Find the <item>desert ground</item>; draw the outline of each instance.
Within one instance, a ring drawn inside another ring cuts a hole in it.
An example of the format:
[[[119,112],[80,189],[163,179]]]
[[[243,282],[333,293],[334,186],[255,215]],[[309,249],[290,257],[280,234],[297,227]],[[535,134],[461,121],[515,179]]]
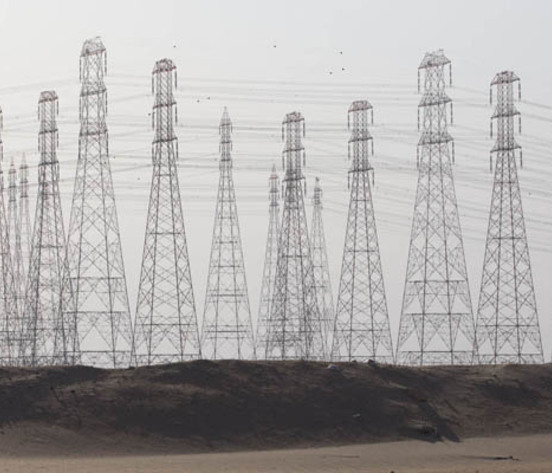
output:
[[[125,447],[117,453],[79,455],[74,449],[76,440],[66,439],[68,445],[73,445],[64,452],[49,453],[47,447],[52,441],[41,436],[50,433],[46,430],[26,440],[26,448],[16,448],[17,453],[7,451],[4,446],[0,462],[0,473],[61,473],[68,472],[97,473],[235,473],[271,472],[276,473],[292,472],[311,473],[321,472],[348,473],[358,472],[375,473],[412,473],[416,472],[441,473],[552,473],[552,435],[546,434],[496,438],[472,438],[457,442],[448,441],[433,443],[421,441],[405,441],[330,447],[247,452],[187,454],[147,454],[125,453]],[[56,441],[60,440],[59,433],[50,432]],[[76,445],[84,440],[78,438]]]
[[[328,370],[328,363],[300,362],[275,362],[199,361],[154,367],[119,370],[105,370],[83,367],[26,369],[8,368],[0,369],[0,472],[60,472],[147,473],[200,472],[351,472],[530,473],[552,472],[552,365],[528,366],[493,366],[411,368],[348,362]]]

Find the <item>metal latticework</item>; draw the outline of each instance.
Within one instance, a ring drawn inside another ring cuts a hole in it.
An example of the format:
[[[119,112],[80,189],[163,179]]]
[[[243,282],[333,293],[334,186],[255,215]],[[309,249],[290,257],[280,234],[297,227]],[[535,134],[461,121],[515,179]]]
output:
[[[58,112],[58,98],[55,91],[43,91],[40,95],[38,106],[38,115],[40,123],[38,146],[40,157],[38,168],[38,187],[34,229],[31,247],[31,259],[26,286],[24,310],[25,329],[25,364],[32,366],[63,364],[67,362],[63,357],[63,338],[64,334],[60,310],[60,302],[62,287],[65,241],[65,236],[59,185],[59,163],[57,158],[58,134],[56,119]]]
[[[275,164],[273,165],[271,174],[269,178],[269,220],[266,243],[263,272],[259,302],[259,308],[257,322],[257,353],[260,357],[264,357],[267,338],[267,331],[270,309],[272,302],[276,272],[278,249],[278,239],[280,220],[280,211],[279,207],[280,191],[279,192],[280,183]]]
[[[4,198],[4,181],[2,169],[0,165],[0,277],[0,365],[9,366],[21,364],[21,335],[22,327],[20,321],[17,302],[16,292],[9,241],[8,226]],[[3,161],[3,143],[0,136],[0,162]],[[0,111],[0,131],[3,127],[3,116],[1,108]]]
[[[130,364],[132,337],[132,329],[116,205],[109,158],[107,125],[105,118],[107,110],[107,92],[104,80],[106,69],[106,50],[99,37],[84,42],[80,58],[81,76],[79,152],[67,242],[67,270],[64,275],[62,293],[63,315],[67,344],[64,350],[72,362],[107,367],[124,367]]]
[[[19,311],[23,310],[24,286],[24,263],[22,257],[22,245],[21,234],[19,226],[18,199],[17,171],[12,158],[8,173],[8,194],[7,217],[7,226],[8,238],[11,256],[14,285],[14,296],[17,300],[17,306]],[[18,314],[20,319],[22,314]]]
[[[373,170],[368,156],[373,150],[373,140],[368,128],[368,118],[373,116],[373,109],[367,100],[354,101],[349,108],[349,127],[351,131],[349,142],[349,157],[352,161],[349,173],[350,198],[344,248],[334,330],[334,336],[331,355],[333,360],[339,361],[366,360],[371,359],[388,363],[393,362],[394,357],[388,312],[372,196],[371,181]]]
[[[514,119],[521,116],[514,105],[514,85],[520,83],[518,77],[511,70],[496,74],[491,84],[491,103],[492,99],[492,88],[496,87],[497,105],[491,120],[491,136],[493,121],[496,121],[497,137],[492,153],[495,157],[495,170],[478,311],[476,337],[476,350],[479,363],[486,364],[515,363],[543,363],[543,354],[534,288],[516,162],[518,156],[521,164],[521,147],[516,143]]]
[[[323,193],[319,178],[316,176],[312,200],[313,209],[310,235],[311,239],[310,241],[312,257],[315,287],[321,319],[323,334],[326,346],[331,346],[328,339],[331,335],[334,321],[334,305],[328,261],[325,234],[323,222],[323,202],[322,204]]]
[[[28,168],[25,158],[24,154],[19,170],[19,187],[17,183],[18,175],[13,159],[12,159],[8,175],[8,190],[7,229],[11,255],[15,293],[20,320],[24,317],[23,311],[24,307],[25,289],[30,254],[29,247],[30,230],[28,192]],[[20,326],[22,330],[25,328],[22,321]]]
[[[202,334],[202,347],[204,356],[211,359],[229,358],[242,359],[255,359],[255,346],[241,240],[232,171],[231,140],[232,124],[225,107],[219,126],[220,138],[219,183],[205,301]]]
[[[18,224],[17,222],[20,244],[20,248],[19,252],[21,256],[19,272],[19,276],[22,283],[22,294],[24,295],[27,273],[29,269],[31,249],[32,228],[31,228],[29,204],[29,169],[26,160],[26,155],[23,153],[19,171],[19,192],[18,215]]]
[[[325,355],[325,342],[323,337],[322,322],[315,289],[314,274],[305,210],[302,166],[305,161],[305,153],[302,140],[305,131],[304,119],[300,113],[293,112],[286,115],[283,125],[283,132],[285,143],[283,154],[285,173],[283,181],[283,210],[278,240],[278,252],[275,283],[267,330],[267,336],[264,355],[266,359],[323,359]]]
[[[452,103],[445,91],[445,66],[450,65],[442,50],[425,54],[417,74],[424,74],[424,93],[417,111],[423,113],[422,131],[418,146],[418,165],[419,173],[399,333],[397,352],[397,362],[401,364],[421,365],[440,364],[463,364],[472,362],[474,328],[470,292],[453,178],[451,154],[449,144],[454,142],[448,131],[448,109],[452,121]]]
[[[156,62],[153,70],[152,87],[155,96],[152,116],[154,132],[152,149],[153,171],[144,247],[134,330],[133,361],[139,365],[147,365],[180,361],[197,358],[201,355],[195,303],[177,170],[178,144],[174,129],[177,119],[176,103],[173,90],[176,86],[176,67],[170,59],[164,59]]]

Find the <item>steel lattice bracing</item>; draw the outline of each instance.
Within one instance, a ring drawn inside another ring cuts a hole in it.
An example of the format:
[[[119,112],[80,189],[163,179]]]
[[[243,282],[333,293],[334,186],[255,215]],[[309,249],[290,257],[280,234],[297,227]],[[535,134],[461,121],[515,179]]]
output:
[[[14,296],[17,301],[17,306],[19,311],[23,310],[24,286],[24,263],[22,257],[22,243],[21,234],[19,226],[19,219],[17,173],[13,158],[9,167],[8,178],[8,187],[7,228],[9,244],[11,256],[14,285]],[[19,319],[23,314],[19,314]],[[23,329],[23,325],[19,328]]]
[[[205,301],[202,334],[203,353],[207,358],[214,359],[224,358],[249,359],[255,358],[255,346],[242,248],[232,171],[231,142],[232,123],[225,108],[220,123],[220,138],[219,183]]]
[[[349,110],[349,126],[351,130],[351,137],[349,141],[349,157],[353,159],[349,173],[350,199],[336,312],[332,350],[332,359],[339,361],[366,360],[372,359],[382,362],[392,363],[394,357],[388,312],[371,189],[371,176],[373,169],[369,161],[369,154],[373,150],[372,137],[368,129],[368,118],[372,113],[372,107],[367,100],[353,102]]]
[[[449,105],[452,118],[451,100],[445,93],[445,66],[450,66],[450,62],[441,51],[426,54],[419,68],[419,74],[424,74],[424,92],[418,110],[423,113],[422,131],[418,147],[418,165],[419,173],[399,333],[397,362],[401,364],[423,365],[436,364],[463,364],[472,362],[474,331],[471,301],[452,170],[452,162],[449,146],[453,139],[447,131]]]
[[[270,309],[273,297],[274,285],[276,271],[278,248],[279,218],[280,218],[279,205],[280,194],[279,189],[280,184],[275,164],[273,165],[271,174],[269,178],[269,222],[266,242],[263,272],[259,302],[259,308],[257,322],[257,353],[260,357],[264,357],[265,353],[267,331]]]
[[[334,305],[328,261],[323,219],[323,206],[322,202],[323,192],[321,187],[319,178],[316,177],[312,200],[313,208],[311,229],[310,233],[311,237],[310,241],[313,265],[315,287],[322,324],[323,334],[326,346],[330,346],[329,341],[332,331],[334,320]]]
[[[105,367],[124,367],[130,364],[132,337],[132,330],[118,220],[109,158],[107,125],[105,118],[107,110],[107,94],[104,78],[106,71],[106,50],[99,37],[84,42],[80,58],[81,76],[79,152],[67,242],[67,270],[64,276],[62,294],[64,326],[68,332],[65,337],[68,342],[66,347],[67,357],[77,363],[88,364]]]
[[[286,115],[283,125],[283,132],[285,136],[285,143],[283,154],[285,173],[283,181],[283,209],[278,241],[278,254],[274,290],[268,323],[264,357],[268,359],[323,359],[325,355],[325,345],[323,335],[321,316],[315,290],[314,275],[304,202],[304,178],[302,170],[305,155],[302,139],[304,132],[304,119],[300,113],[293,112]]]
[[[0,365],[7,366],[12,366],[21,364],[21,331],[22,327],[20,322],[17,301],[16,292],[9,241],[8,222],[6,214],[4,198],[4,181],[2,168],[0,164],[0,277]],[[0,136],[0,162],[3,162],[3,143]],[[1,108],[0,111],[0,131],[3,127],[3,116]]]
[[[176,103],[173,90],[176,86],[176,67],[170,59],[157,61],[153,70],[152,86],[155,97],[153,111],[154,136],[152,150],[153,168],[152,181],[136,313],[133,355],[134,363],[147,365],[180,361],[199,358],[201,354],[195,304],[177,170],[178,144],[174,129],[177,118]]]
[[[28,196],[28,168],[25,158],[24,154],[19,170],[19,187],[17,183],[18,175],[13,159],[12,160],[8,175],[8,208],[7,210],[8,236],[11,254],[15,292],[20,320],[23,316],[26,279],[29,263],[30,252],[29,247],[30,230]],[[22,330],[24,326],[22,321],[20,322]]]
[[[63,337],[65,333],[63,329],[60,303],[64,263],[65,236],[59,185],[59,163],[57,158],[58,134],[56,119],[58,112],[58,98],[55,91],[43,91],[40,95],[38,106],[38,113],[40,124],[38,146],[40,157],[38,168],[38,187],[34,229],[31,245],[31,256],[26,287],[24,309],[25,333],[25,363],[31,366],[65,364]]]
[[[543,363],[543,355],[535,295],[516,164],[517,157],[521,158],[521,148],[515,141],[514,118],[520,115],[514,104],[514,84],[520,80],[513,72],[505,71],[496,75],[490,87],[496,87],[497,103],[492,120],[496,121],[497,139],[492,152],[495,157],[495,171],[481,287],[478,310],[476,339],[478,362],[484,364],[515,363]]]
[[[19,191],[18,214],[18,220],[17,225],[19,234],[21,259],[19,271],[19,275],[22,285],[21,290],[24,297],[25,287],[30,261],[32,230],[30,221],[29,200],[29,169],[26,160],[26,155],[23,153],[19,171]]]

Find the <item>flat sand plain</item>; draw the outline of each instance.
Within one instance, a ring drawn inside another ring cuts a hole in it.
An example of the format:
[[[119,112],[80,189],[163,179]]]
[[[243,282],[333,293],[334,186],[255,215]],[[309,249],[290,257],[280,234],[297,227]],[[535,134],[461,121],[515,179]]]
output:
[[[415,368],[357,363],[340,363],[337,369],[328,369],[327,363],[305,362],[243,362],[231,361],[203,361],[121,370],[103,370],[86,367],[0,368],[0,472],[33,473],[171,473],[252,472],[499,473],[552,473],[552,365],[465,366]]]
[[[517,437],[489,438],[473,438],[458,442],[439,442],[407,441],[360,445],[288,450],[224,453],[138,455],[134,453],[128,454],[97,453],[89,456],[81,456],[69,450],[66,454],[49,456],[44,448],[48,442],[37,438],[35,442],[25,446],[20,445],[12,452],[0,448],[0,473],[15,473],[224,473],[283,472],[312,473],[326,472],[341,473],[363,472],[368,473],[418,473],[552,473],[552,434],[542,434]],[[27,456],[24,452],[25,448],[30,452]]]

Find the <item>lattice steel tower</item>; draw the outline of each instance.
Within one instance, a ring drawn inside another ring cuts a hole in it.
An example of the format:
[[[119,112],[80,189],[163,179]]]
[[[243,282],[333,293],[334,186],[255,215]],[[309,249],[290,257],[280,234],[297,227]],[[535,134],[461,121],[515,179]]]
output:
[[[43,91],[40,95],[38,106],[38,116],[40,123],[38,142],[38,149],[40,156],[38,168],[38,187],[34,229],[31,247],[31,259],[26,286],[24,310],[26,350],[26,364],[33,366],[59,364],[65,364],[69,361],[64,358],[64,328],[62,324],[60,303],[64,263],[65,236],[59,185],[59,163],[57,158],[58,132],[56,117],[58,113],[58,97],[55,91]]]
[[[4,366],[12,366],[21,364],[21,334],[22,326],[19,317],[15,285],[9,241],[8,222],[6,214],[4,198],[4,181],[2,168],[0,164],[0,273],[1,277],[0,284],[0,364]],[[0,163],[3,161],[3,143],[0,135]],[[3,128],[3,116],[1,108],[0,111],[0,132]]]
[[[310,236],[312,237],[310,241],[312,256],[315,286],[321,318],[323,334],[326,346],[330,346],[329,341],[332,331],[334,320],[334,303],[328,261],[323,219],[323,205],[322,201],[323,193],[320,183],[320,179],[316,176],[312,200],[313,210]]]
[[[224,358],[251,359],[256,357],[252,323],[239,225],[232,171],[231,140],[232,124],[225,107],[219,126],[220,138],[219,183],[205,301],[202,334],[203,355],[211,359]]]
[[[478,362],[484,364],[517,363],[543,363],[543,355],[535,295],[516,162],[519,156],[521,166],[522,151],[515,139],[515,118],[519,116],[519,126],[521,131],[521,117],[514,104],[514,85],[518,83],[518,93],[521,100],[520,78],[510,71],[504,71],[496,75],[491,83],[491,104],[493,88],[496,87],[497,105],[491,120],[491,137],[493,121],[496,121],[497,133],[496,143],[491,152],[491,169],[493,153],[495,157],[495,170],[480,296],[479,301],[476,333]]]
[[[271,304],[273,297],[278,251],[278,238],[280,221],[279,208],[280,191],[279,190],[280,184],[275,164],[273,165],[271,174],[269,178],[269,221],[266,244],[263,272],[259,302],[259,308],[257,322],[257,353],[260,359],[265,356],[267,329]]]
[[[422,131],[418,146],[418,165],[419,173],[402,309],[399,332],[397,362],[401,364],[423,365],[438,364],[463,364],[472,362],[474,330],[470,292],[453,178],[451,156],[449,145],[454,142],[448,131],[448,110],[452,121],[452,103],[445,91],[445,67],[450,65],[450,60],[440,51],[425,54],[417,74],[424,74],[424,93],[417,111],[423,114]]]
[[[156,62],[153,70],[152,89],[155,97],[152,118],[154,133],[152,149],[153,171],[136,313],[133,353],[134,363],[147,365],[180,361],[199,358],[201,354],[195,304],[177,170],[178,144],[174,129],[177,119],[176,101],[173,94],[176,86],[176,67],[170,59],[164,59]]]
[[[372,194],[373,169],[368,157],[373,151],[373,139],[368,128],[369,115],[373,123],[373,106],[366,100],[352,102],[348,114],[348,120],[351,133],[348,149],[349,157],[352,161],[348,179],[350,190],[350,199],[347,225],[346,229],[332,349],[332,359],[338,361],[366,360],[371,359],[392,364],[394,357],[387,305]]]
[[[67,242],[67,271],[64,277],[62,295],[64,325],[69,331],[65,338],[70,342],[65,348],[68,357],[76,363],[89,364],[105,367],[124,367],[130,364],[132,337],[132,330],[118,220],[109,158],[107,125],[105,119],[107,108],[107,94],[104,78],[106,71],[106,50],[99,37],[85,41],[80,60],[81,76],[79,152]]]
[[[8,173],[8,197],[7,220],[8,225],[7,230],[11,257],[15,291],[15,296],[17,300],[17,304],[19,311],[23,310],[24,272],[23,268],[24,264],[22,257],[22,246],[21,235],[19,225],[18,200],[17,171],[12,157]]]
[[[19,168],[19,192],[18,215],[18,231],[19,235],[21,260],[20,277],[23,285],[22,291],[24,294],[25,287],[30,261],[32,230],[30,221],[29,200],[29,169],[26,160],[26,155],[23,153],[21,162]]]
[[[325,343],[323,335],[321,316],[317,300],[311,251],[305,210],[302,166],[305,162],[305,153],[302,141],[305,132],[304,119],[300,113],[293,112],[286,115],[283,125],[283,134],[285,138],[283,157],[285,172],[283,183],[283,209],[278,246],[278,253],[274,294],[270,311],[265,350],[265,359],[323,359],[325,355]]]

